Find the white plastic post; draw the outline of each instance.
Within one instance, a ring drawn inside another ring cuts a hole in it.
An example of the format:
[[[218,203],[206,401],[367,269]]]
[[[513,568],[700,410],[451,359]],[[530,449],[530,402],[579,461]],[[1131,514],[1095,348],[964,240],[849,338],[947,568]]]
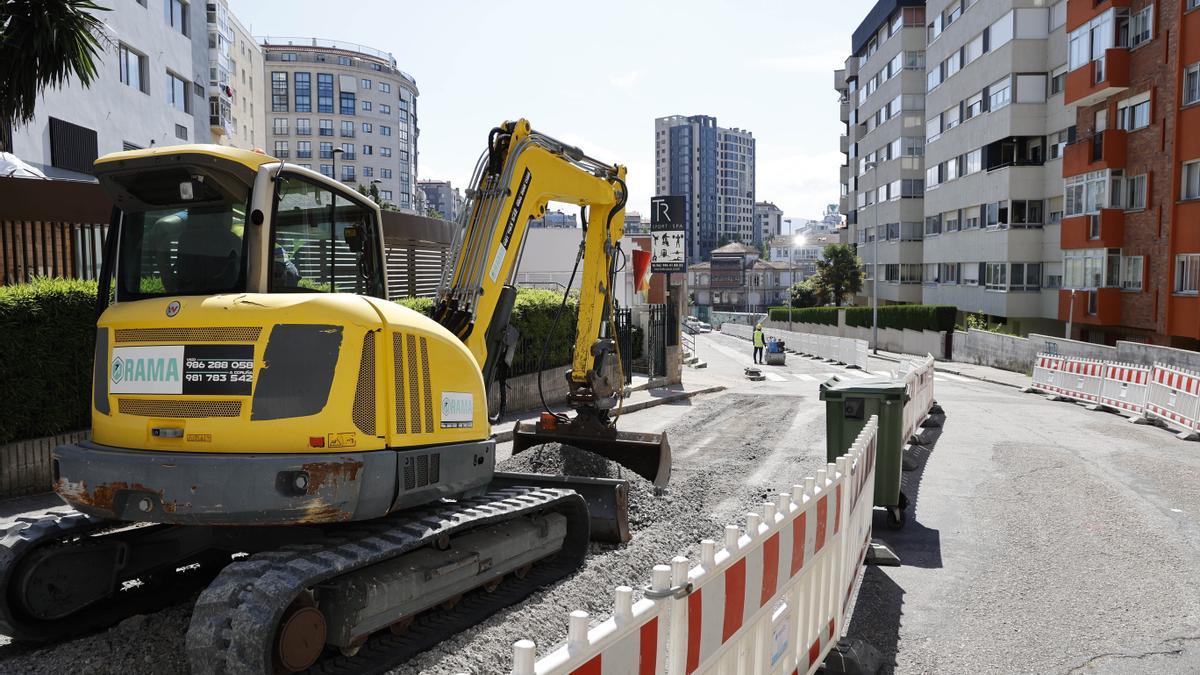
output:
[[[762,522],[762,518],[759,514],[752,512],[746,513],[746,531],[751,540],[757,539],[759,535],[760,526]]]
[[[652,589],[659,592],[669,590],[671,586],[671,567],[664,564],[654,565],[651,574],[651,583]]]
[[[821,469],[816,472],[816,484],[818,489],[823,492],[826,490],[828,483],[828,475],[826,469]]]
[[[523,639],[515,642],[513,646],[513,675],[535,675],[536,647],[533,641],[527,639]]]
[[[775,525],[776,506],[774,502],[764,501],[762,505],[762,516],[764,523],[765,521],[769,528]]]
[[[725,528],[725,548],[731,555],[738,549],[738,541],[740,537],[740,531],[738,527],[734,525],[727,525]]]
[[[831,462],[826,465],[827,469],[826,473],[829,484],[831,484],[836,481],[837,477],[837,463]]]
[[[574,651],[574,650],[586,648],[588,644],[588,627],[589,615],[586,611],[576,610],[570,613],[569,618],[568,635],[567,642],[569,650]]]
[[[689,559],[684,556],[675,556],[671,562],[671,585],[675,587],[686,585],[688,577]]]
[[[618,586],[615,592],[613,616],[618,625],[622,624],[632,619],[633,591],[631,587],[625,586]]]
[[[701,540],[701,565],[706,570],[711,570],[715,565],[716,542],[710,539]]]
[[[790,514],[789,507],[790,501],[793,501],[787,493],[779,493],[777,496],[776,508],[778,513],[783,515],[785,518]],[[793,488],[793,495],[795,492],[795,485]]]
[[[804,480],[804,493],[806,496],[813,497],[816,483],[816,479],[813,477],[806,477]]]
[[[792,485],[792,489],[790,497],[792,502],[796,504],[798,507],[802,505],[803,499],[806,489],[803,485],[797,485]]]

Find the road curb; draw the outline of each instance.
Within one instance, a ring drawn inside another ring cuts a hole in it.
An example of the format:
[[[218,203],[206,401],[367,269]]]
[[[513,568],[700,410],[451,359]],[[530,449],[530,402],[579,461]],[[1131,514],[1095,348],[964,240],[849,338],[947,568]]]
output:
[[[971,374],[963,371],[948,368],[940,366],[943,362],[935,362],[935,371],[942,372],[983,382],[1017,389],[1021,389],[1028,385],[1018,385],[1012,383]],[[871,358],[897,363],[901,363],[903,359],[879,354],[870,354]]]
[[[723,385],[714,385],[693,390],[672,392],[663,396],[626,405],[622,408],[621,413],[632,413],[670,403],[691,398],[703,394],[720,392],[727,388]],[[499,432],[493,435],[494,440],[498,443],[511,441],[513,436],[513,429]]]

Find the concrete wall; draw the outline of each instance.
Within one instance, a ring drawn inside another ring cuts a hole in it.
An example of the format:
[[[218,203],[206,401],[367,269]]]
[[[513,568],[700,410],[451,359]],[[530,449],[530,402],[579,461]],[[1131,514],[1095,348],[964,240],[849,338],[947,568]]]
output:
[[[0,446],[0,498],[50,491],[52,484],[51,451],[59,445],[81,441],[90,437],[90,431],[79,431],[66,434],[14,442]]]
[[[517,412],[540,409],[542,404],[538,388],[537,373],[507,378],[506,412]],[[542,388],[547,404],[552,405],[564,403],[569,390],[565,374],[571,367],[567,365],[542,371]],[[672,382],[671,377],[674,371],[674,382],[679,382],[680,354],[678,346],[669,346],[668,351],[668,382]],[[493,381],[488,393],[489,411],[496,411],[499,403],[499,384]],[[615,361],[609,360],[610,379],[614,382],[618,382]],[[672,360],[678,362],[673,371],[671,365]]]
[[[1018,372],[1031,372],[1037,349],[1036,345],[1028,339],[972,329],[966,332],[956,331],[954,335],[953,361],[983,365]]]
[[[766,314],[737,312],[727,312],[711,311],[709,322],[712,326],[714,330],[719,330],[721,325],[727,322],[753,326],[756,323],[762,322],[766,327]]]
[[[888,329],[878,330],[879,348],[885,351],[923,356],[930,353],[940,359],[944,358],[945,333],[935,331],[919,331]],[[839,326],[794,322],[790,325],[785,321],[763,321],[764,329],[771,330],[791,330],[795,332],[866,340],[869,344],[872,339],[872,329],[868,327],[857,327],[845,325],[845,312],[840,312],[839,317]]]

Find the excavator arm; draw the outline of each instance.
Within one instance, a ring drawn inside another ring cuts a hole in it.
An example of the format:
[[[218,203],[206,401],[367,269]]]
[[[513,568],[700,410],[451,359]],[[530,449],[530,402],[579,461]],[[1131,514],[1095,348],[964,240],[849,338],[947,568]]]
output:
[[[543,216],[550,201],[579,204],[584,210],[583,234],[575,265],[583,265],[571,369],[567,375],[570,386],[568,401],[576,411],[575,418],[548,414],[536,425],[524,425],[517,430],[513,452],[548,441],[559,441],[605,455],[664,486],[670,471],[670,454],[664,436],[618,433],[609,412],[621,398],[623,383],[610,381],[606,364],[611,356],[622,367],[614,340],[613,289],[626,200],[625,167],[596,161],[580,150],[537,132],[524,119],[503,124],[489,133],[488,146],[477,165],[451,257],[441,285],[434,317],[462,340],[480,364],[487,386],[495,379],[501,362],[510,363],[518,337],[509,322],[516,295],[515,281],[531,219]]]

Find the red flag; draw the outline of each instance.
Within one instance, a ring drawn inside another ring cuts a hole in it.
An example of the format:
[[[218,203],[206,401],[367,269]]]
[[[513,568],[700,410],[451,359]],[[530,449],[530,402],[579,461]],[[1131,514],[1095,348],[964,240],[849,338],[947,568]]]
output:
[[[635,292],[640,292],[648,289],[649,285],[651,254],[650,252],[638,249],[632,250],[634,278],[634,288]]]

